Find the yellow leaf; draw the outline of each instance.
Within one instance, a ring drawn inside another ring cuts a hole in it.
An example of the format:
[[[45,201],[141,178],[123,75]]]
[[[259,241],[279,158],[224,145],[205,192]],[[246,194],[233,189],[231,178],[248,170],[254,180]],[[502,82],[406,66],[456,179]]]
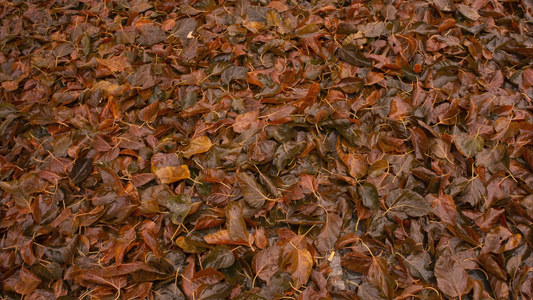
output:
[[[193,139],[188,146],[184,149],[183,154],[184,158],[189,158],[194,155],[197,154],[206,152],[211,148],[212,144],[210,140],[207,136],[202,136]]]
[[[153,168],[154,173],[161,182],[161,183],[166,184],[178,181],[182,179],[185,179],[190,177],[190,172],[187,166],[188,165],[182,165],[178,167],[169,166],[171,167],[157,168]]]

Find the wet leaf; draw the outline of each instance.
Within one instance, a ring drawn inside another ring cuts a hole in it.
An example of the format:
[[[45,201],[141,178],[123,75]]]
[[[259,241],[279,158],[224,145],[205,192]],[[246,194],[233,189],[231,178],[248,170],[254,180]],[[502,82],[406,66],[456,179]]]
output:
[[[392,294],[395,287],[395,281],[391,275],[389,274],[387,261],[382,257],[373,257],[372,263],[370,265],[368,272],[368,282],[369,282],[375,285],[386,295],[390,298]]]
[[[268,283],[272,278],[272,277],[280,268],[278,263],[279,263],[281,252],[280,246],[274,245],[258,252],[253,258],[252,263],[252,267],[257,276]],[[302,267],[306,267],[303,264]]]
[[[23,267],[20,270],[19,277],[18,281],[14,287],[14,290],[19,294],[23,295],[27,295],[33,293],[42,281],[29,270]]]
[[[231,266],[235,262],[235,258],[233,253],[227,246],[223,245],[214,248],[211,252],[202,262],[202,266],[205,268],[213,268],[217,270],[221,268],[227,268]]]
[[[433,210],[424,198],[417,193],[410,190],[402,189],[397,189],[390,192],[387,196],[385,200],[388,208],[384,215],[393,216],[399,217],[401,219],[405,219],[409,216],[414,217],[420,217],[426,215]]]
[[[363,274],[367,274],[373,261],[372,257],[358,252],[350,252],[341,260],[342,266],[352,271],[357,272]]]
[[[249,0],[227,1],[201,0],[173,2],[144,0],[105,2],[65,0],[37,4],[33,1],[3,0],[0,33],[0,269],[3,298],[188,299],[483,299],[532,298],[530,253],[533,246],[533,136],[532,1],[444,0],[394,1],[316,1]]]
[[[93,158],[78,158],[75,162],[70,175],[73,184],[78,184],[84,181],[91,173],[93,169]]]
[[[439,289],[446,295],[450,297],[460,297],[469,293],[473,287],[474,281],[467,273],[460,263],[451,256],[449,254],[438,258],[435,265],[435,275]]]
[[[474,157],[478,153],[484,148],[484,140],[479,136],[470,137],[465,133],[461,133],[454,138],[454,143],[457,148],[464,156],[469,157]]]
[[[450,195],[443,195],[433,200],[432,207],[433,211],[442,221],[444,223],[453,227],[457,221],[457,213],[456,206],[453,199]]]
[[[379,200],[377,188],[372,184],[370,183],[364,183],[364,184],[358,187],[358,192],[364,206],[371,209],[377,209],[379,204]]]
[[[247,76],[245,75],[251,70],[247,67],[236,66],[232,66],[228,68],[221,74],[222,83],[227,84],[231,81],[234,80],[243,79]]]
[[[257,184],[253,177],[244,172],[240,172],[235,175],[236,179],[243,193],[244,199],[248,205],[255,208],[259,208],[263,206],[265,202],[268,198],[265,191],[261,186]]]
[[[322,226],[320,231],[315,242],[316,249],[320,252],[325,255],[326,254],[333,249],[336,242],[339,236],[342,224],[342,218],[335,214],[327,214],[326,220]]]
[[[476,10],[466,5],[462,4],[458,4],[457,7],[458,11],[462,14],[467,18],[475,21],[479,19],[480,17],[480,16]]]
[[[425,252],[421,252],[417,254],[412,254],[405,258],[405,264],[408,269],[412,275],[421,279],[426,283],[430,283],[434,279],[434,275],[431,264],[432,259],[429,253]]]
[[[183,151],[182,153],[185,158],[188,158],[196,154],[207,152],[211,148],[212,144],[210,140],[207,136],[202,136],[200,137],[194,138],[189,144]]]
[[[191,206],[192,202],[190,196],[183,194],[178,194],[180,195],[170,196],[166,197],[162,202],[164,206],[168,208],[171,213],[171,218],[172,223],[178,225],[182,224],[185,218],[191,210]]]
[[[227,225],[228,233],[231,239],[236,240],[248,241],[248,234],[243,216],[243,210],[239,202],[233,201],[227,204],[226,211]]]
[[[154,167],[152,169],[152,171],[159,180],[160,180],[162,184],[167,184],[175,182],[180,180],[189,178],[190,174],[189,169],[187,165],[182,165],[178,167],[172,166],[160,168]]]
[[[304,249],[295,249],[292,254],[291,265],[291,277],[293,280],[293,285],[295,288],[299,288],[308,281],[310,275],[312,270],[313,264],[313,259],[311,255],[308,250]]]

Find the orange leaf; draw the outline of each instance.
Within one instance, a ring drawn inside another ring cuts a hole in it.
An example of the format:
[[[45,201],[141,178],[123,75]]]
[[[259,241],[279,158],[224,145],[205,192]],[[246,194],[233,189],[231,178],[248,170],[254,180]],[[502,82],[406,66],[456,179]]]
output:
[[[153,172],[156,176],[161,182],[161,183],[166,184],[172,183],[180,180],[185,179],[190,177],[190,172],[187,166],[188,165],[182,165],[178,167],[168,166],[170,167],[158,168],[154,168]]]
[[[207,136],[201,136],[193,139],[189,144],[184,150],[182,153],[185,158],[189,158],[194,155],[197,154],[207,152],[211,148],[212,144],[210,140]]]
[[[298,289],[305,284],[308,280],[312,270],[313,266],[313,259],[310,252],[305,249],[297,249],[293,251],[291,266],[291,277],[293,281],[294,288]]]

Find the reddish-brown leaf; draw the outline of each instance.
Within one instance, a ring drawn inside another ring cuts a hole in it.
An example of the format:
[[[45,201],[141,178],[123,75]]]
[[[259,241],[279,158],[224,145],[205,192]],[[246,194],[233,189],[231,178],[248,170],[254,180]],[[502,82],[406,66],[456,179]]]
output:
[[[455,226],[457,219],[457,211],[455,203],[453,199],[450,195],[443,195],[433,200],[432,207],[433,211],[442,221],[444,223],[451,226]]]
[[[19,279],[17,283],[15,284],[14,289],[18,294],[24,295],[28,295],[34,292],[39,285],[42,281],[35,275],[29,270],[23,267],[21,267],[19,275]]]

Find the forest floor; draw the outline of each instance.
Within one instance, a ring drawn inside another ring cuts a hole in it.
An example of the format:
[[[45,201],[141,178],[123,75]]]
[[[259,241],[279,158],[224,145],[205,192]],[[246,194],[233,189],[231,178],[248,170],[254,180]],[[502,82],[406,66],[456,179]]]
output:
[[[184,0],[180,1],[116,0],[0,0],[0,299],[533,299],[533,15],[533,1],[455,0],[298,1],[294,0]]]

